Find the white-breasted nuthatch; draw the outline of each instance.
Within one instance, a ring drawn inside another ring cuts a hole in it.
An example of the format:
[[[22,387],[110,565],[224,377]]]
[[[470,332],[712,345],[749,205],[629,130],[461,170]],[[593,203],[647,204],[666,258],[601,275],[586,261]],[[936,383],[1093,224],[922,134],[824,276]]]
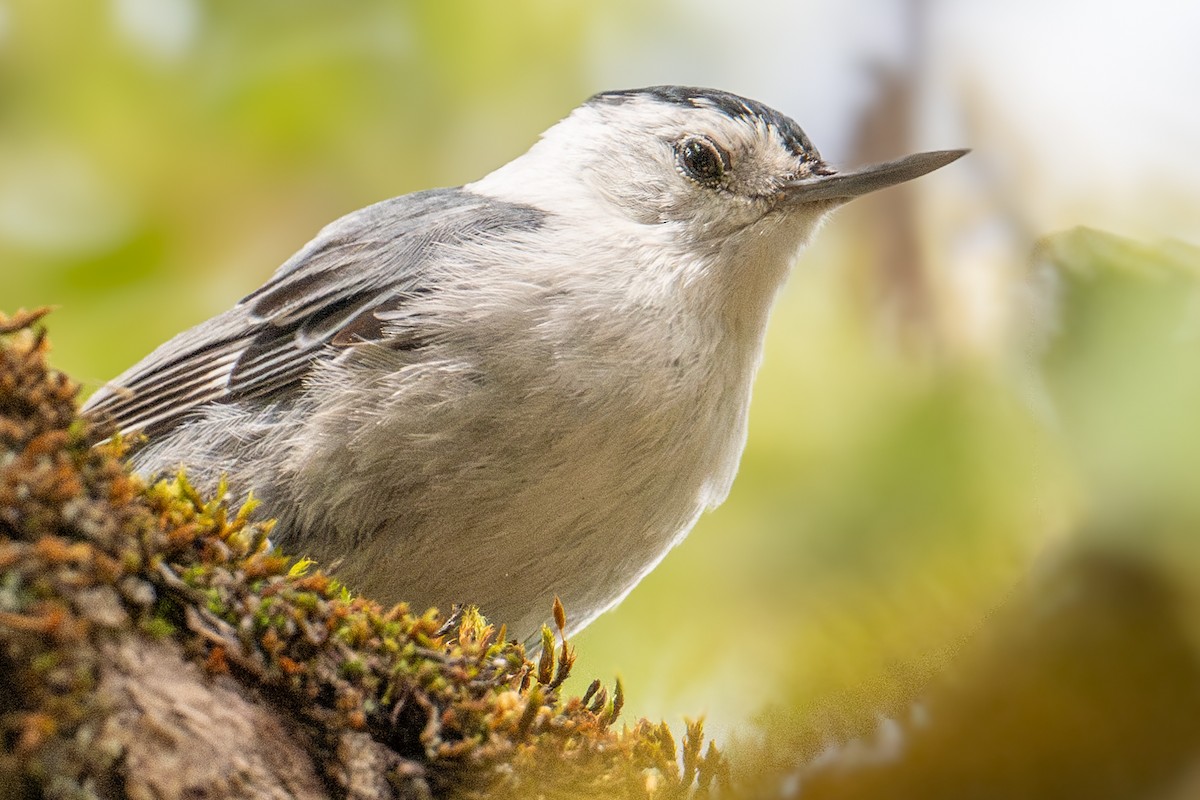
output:
[[[123,431],[145,430],[150,436],[133,461],[147,475],[186,466],[193,481],[210,490],[224,473],[241,490],[252,490],[279,521],[272,540],[285,551],[330,564],[351,588],[379,600],[434,604],[471,603],[521,637],[537,631],[558,594],[579,628],[619,601],[729,491],[746,437],[748,405],[769,311],[795,257],[829,211],[853,197],[921,176],[960,157],[965,151],[929,152],[843,174],[830,169],[794,121],[755,101],[710,89],[664,86],[597,94],[545,133],[528,152],[475,183],[392,198],[352,213],[331,224],[234,308],[176,336],[89,399],[85,411],[110,415]]]

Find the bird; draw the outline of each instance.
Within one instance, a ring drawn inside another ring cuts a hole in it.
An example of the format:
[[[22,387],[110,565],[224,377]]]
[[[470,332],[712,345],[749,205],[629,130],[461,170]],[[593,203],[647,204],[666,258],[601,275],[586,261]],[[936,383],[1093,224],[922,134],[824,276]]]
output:
[[[919,177],[957,160],[966,150],[932,151],[845,172],[828,165],[796,122],[760,102],[712,88],[654,86],[597,93],[543,133],[528,151],[475,182],[386,199],[335,220],[230,309],[177,335],[93,394],[83,412],[108,419],[124,434],[146,434],[131,456],[132,468],[149,477],[184,469],[195,486],[212,492],[222,480],[257,497],[277,522],[270,539],[279,550],[325,563],[352,591],[382,602],[446,608],[471,604],[516,635],[537,637],[557,596],[570,613],[572,634],[618,603],[730,490],[746,440],[751,393],[771,307],[796,258],[829,213],[854,197]]]

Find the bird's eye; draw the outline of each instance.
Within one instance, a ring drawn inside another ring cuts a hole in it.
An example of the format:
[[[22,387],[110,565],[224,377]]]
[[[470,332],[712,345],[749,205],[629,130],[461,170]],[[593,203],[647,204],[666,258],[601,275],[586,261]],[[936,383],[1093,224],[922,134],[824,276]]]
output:
[[[728,156],[709,139],[702,137],[690,137],[680,142],[677,148],[678,162],[681,170],[688,177],[704,185],[715,185],[721,181],[728,164]]]

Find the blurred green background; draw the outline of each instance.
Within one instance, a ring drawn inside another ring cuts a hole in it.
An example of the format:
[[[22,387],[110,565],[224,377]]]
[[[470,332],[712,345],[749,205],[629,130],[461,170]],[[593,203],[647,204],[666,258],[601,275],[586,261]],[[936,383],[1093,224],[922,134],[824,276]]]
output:
[[[1200,63],[1189,40],[1200,14],[1188,5],[1021,1],[1005,6],[925,2],[742,2],[733,16],[722,3],[416,2],[280,0],[0,0],[0,310],[51,303],[55,363],[93,389],[173,334],[225,308],[258,285],[327,221],[381,198],[475,179],[520,153],[547,127],[595,91],[658,83],[713,85],[764,100],[796,118],[835,164],[893,156],[908,150],[971,146],[973,156],[928,179],[845,210],[802,259],[775,313],[754,401],[749,442],[734,493],[625,602],[577,637],[579,677],[623,675],[630,714],[672,719],[706,713],[710,729],[726,738],[782,712],[833,736],[914,695],[1043,557],[1070,545],[1082,520],[1160,500],[1170,508],[1188,506],[1195,426],[1181,412],[1195,387],[1185,358],[1145,359],[1124,333],[1159,311],[1124,307],[1125,291],[1081,322],[1047,387],[1035,356],[1060,342],[1064,324],[1059,267],[1030,257],[1036,239],[1081,223],[1146,240],[1174,240],[1172,268],[1190,276],[1195,264],[1187,242],[1200,242],[1200,119],[1188,97],[1200,77]],[[1159,263],[1153,248],[1122,261]]]

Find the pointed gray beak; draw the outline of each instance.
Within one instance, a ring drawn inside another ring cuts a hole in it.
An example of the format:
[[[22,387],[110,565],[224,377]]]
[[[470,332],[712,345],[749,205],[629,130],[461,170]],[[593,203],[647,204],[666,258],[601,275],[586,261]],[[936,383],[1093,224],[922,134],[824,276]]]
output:
[[[917,178],[949,164],[965,155],[969,150],[961,149],[920,153],[889,162],[863,167],[849,172],[809,177],[789,184],[784,188],[785,200],[792,203],[805,203],[819,201],[844,201]]]

